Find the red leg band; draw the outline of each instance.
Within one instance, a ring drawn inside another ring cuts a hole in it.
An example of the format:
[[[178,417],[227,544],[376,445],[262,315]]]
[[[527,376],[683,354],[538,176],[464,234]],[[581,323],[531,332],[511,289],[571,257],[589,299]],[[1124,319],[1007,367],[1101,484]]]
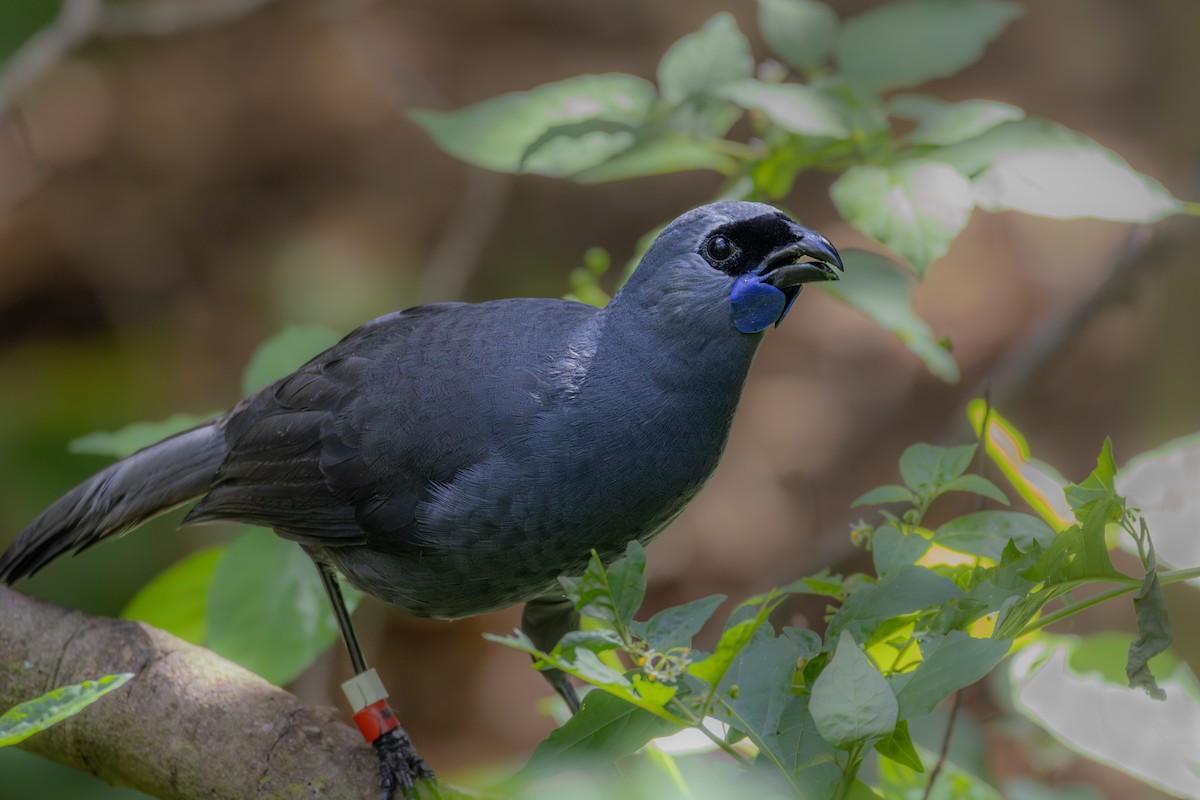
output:
[[[372,744],[385,734],[398,727],[398,721],[386,700],[380,700],[366,706],[353,715],[353,719],[367,743]]]

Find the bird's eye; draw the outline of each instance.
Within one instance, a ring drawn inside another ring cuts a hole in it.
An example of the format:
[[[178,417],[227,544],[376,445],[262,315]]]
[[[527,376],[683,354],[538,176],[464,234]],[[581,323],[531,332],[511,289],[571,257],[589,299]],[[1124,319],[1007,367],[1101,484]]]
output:
[[[708,240],[706,247],[707,253],[709,257],[718,262],[727,260],[735,253],[736,247],[730,239],[722,235],[715,235]]]

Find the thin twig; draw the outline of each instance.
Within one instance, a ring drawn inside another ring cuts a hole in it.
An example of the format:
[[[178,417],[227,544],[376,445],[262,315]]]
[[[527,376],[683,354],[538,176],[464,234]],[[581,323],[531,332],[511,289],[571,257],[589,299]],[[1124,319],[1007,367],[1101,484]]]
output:
[[[921,800],[929,800],[935,783],[946,761],[953,731],[959,709],[961,705],[963,690],[960,689],[955,695],[938,759],[930,773],[929,779]]]

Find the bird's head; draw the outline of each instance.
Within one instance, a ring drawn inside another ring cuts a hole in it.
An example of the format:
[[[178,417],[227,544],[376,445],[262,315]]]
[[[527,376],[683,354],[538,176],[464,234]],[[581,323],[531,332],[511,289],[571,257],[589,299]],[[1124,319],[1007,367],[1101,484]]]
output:
[[[782,322],[805,283],[838,279],[833,267],[842,268],[842,261],[835,247],[822,234],[800,225],[772,206],[748,202],[717,202],[689,211],[668,225],[648,251],[630,281],[639,285],[637,291],[661,293],[660,302],[671,296],[703,294],[707,300],[719,300],[731,326],[743,334],[755,334]]]

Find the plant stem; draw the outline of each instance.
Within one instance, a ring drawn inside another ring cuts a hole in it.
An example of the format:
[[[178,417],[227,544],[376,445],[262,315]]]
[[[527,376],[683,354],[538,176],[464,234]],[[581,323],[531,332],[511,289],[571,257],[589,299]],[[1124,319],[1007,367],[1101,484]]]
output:
[[[1020,632],[1017,638],[1034,632],[1086,609],[1106,601],[1138,590],[1143,582],[1138,580],[1125,585],[1119,586],[1060,609],[1026,625]],[[1200,578],[1200,567],[1159,572],[1159,583],[1163,585],[1196,578]]]

